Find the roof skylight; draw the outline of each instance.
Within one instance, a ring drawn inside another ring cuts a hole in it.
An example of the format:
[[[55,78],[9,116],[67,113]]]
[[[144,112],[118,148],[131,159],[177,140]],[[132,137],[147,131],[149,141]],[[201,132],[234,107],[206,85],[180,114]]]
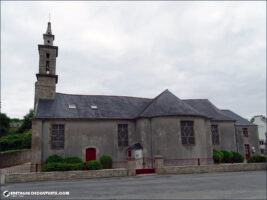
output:
[[[99,108],[95,105],[91,105],[91,109],[96,110]]]
[[[76,105],[74,104],[69,104],[69,108],[71,109],[75,109],[76,107]]]

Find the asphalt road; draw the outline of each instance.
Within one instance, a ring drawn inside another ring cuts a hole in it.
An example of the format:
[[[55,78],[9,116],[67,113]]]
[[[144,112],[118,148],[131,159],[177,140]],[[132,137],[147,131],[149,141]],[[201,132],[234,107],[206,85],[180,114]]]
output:
[[[68,181],[30,182],[32,183],[7,184],[1,187],[2,198],[5,199],[84,199],[266,199],[266,171],[252,171],[250,172],[232,172],[218,173],[196,174],[174,175],[151,175],[131,177],[92,179],[88,179]],[[15,192],[13,191],[28,192],[37,191],[41,192],[50,191],[66,191],[70,193],[68,196],[57,196],[53,195],[49,196],[32,196],[26,195],[22,197],[11,198],[11,196],[7,197],[3,197],[3,191]]]

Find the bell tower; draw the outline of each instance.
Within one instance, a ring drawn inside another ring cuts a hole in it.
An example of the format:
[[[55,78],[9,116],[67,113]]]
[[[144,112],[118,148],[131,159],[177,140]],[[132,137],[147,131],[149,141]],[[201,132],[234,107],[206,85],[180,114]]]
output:
[[[39,73],[36,74],[37,80],[35,83],[35,94],[34,107],[34,111],[36,111],[37,106],[39,98],[46,99],[51,99],[55,98],[56,90],[56,85],[58,80],[58,76],[56,74],[56,59],[58,55],[58,48],[57,46],[53,46],[53,42],[55,38],[56,37],[52,34],[51,23],[52,22],[48,22],[46,33],[44,34],[43,35],[44,44],[40,45],[41,44],[38,45],[39,57]]]

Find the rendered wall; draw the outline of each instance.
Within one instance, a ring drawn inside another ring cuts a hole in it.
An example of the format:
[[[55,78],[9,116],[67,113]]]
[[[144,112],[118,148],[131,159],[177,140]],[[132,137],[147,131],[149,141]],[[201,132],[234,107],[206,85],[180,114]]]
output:
[[[212,152],[211,137],[210,132],[207,128],[209,121],[207,121],[203,118],[197,117],[157,117],[151,119],[151,123],[152,139],[151,137],[152,145],[152,157],[157,156],[155,155],[160,155],[167,159],[184,158],[208,158],[212,157]],[[183,145],[181,141],[181,125],[180,123],[182,120],[187,121],[194,121],[194,130],[195,144],[191,145]]]
[[[256,150],[254,154],[260,154],[259,143],[258,129],[257,126],[236,126],[236,130],[238,151],[239,152],[245,155],[245,149],[244,145],[247,144],[251,145],[250,146],[250,155],[253,155],[252,152],[251,148],[254,147],[255,147],[255,151]],[[248,137],[245,137],[243,134],[242,128],[247,128],[248,130]]]
[[[222,150],[231,151],[237,152],[236,140],[235,133],[235,127],[234,122],[220,121],[211,121],[211,124],[214,125],[218,125],[219,132],[220,144],[218,145],[213,145],[213,148],[218,150]]]
[[[110,155],[113,159],[113,161],[120,161],[126,159],[126,149],[129,147],[118,147],[118,124],[128,124],[128,144],[130,145],[134,144],[138,142],[135,133],[135,121],[125,120],[95,120],[97,121],[89,120],[50,120],[44,122],[43,127],[43,137],[42,144],[43,148],[42,159],[44,161],[51,155],[56,154],[65,157],[77,156],[78,157],[85,161],[86,153],[87,148],[96,148],[96,159],[98,159],[104,154]],[[55,124],[65,124],[65,136],[64,149],[52,149],[51,143],[52,125]]]

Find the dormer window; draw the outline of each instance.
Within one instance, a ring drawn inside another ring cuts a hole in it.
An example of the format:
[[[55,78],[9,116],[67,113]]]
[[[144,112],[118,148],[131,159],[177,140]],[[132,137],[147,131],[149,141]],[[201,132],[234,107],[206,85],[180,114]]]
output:
[[[97,110],[99,108],[95,105],[91,105],[91,109],[93,110]]]
[[[76,107],[76,105],[74,104],[69,104],[69,108],[71,109],[75,109]]]

